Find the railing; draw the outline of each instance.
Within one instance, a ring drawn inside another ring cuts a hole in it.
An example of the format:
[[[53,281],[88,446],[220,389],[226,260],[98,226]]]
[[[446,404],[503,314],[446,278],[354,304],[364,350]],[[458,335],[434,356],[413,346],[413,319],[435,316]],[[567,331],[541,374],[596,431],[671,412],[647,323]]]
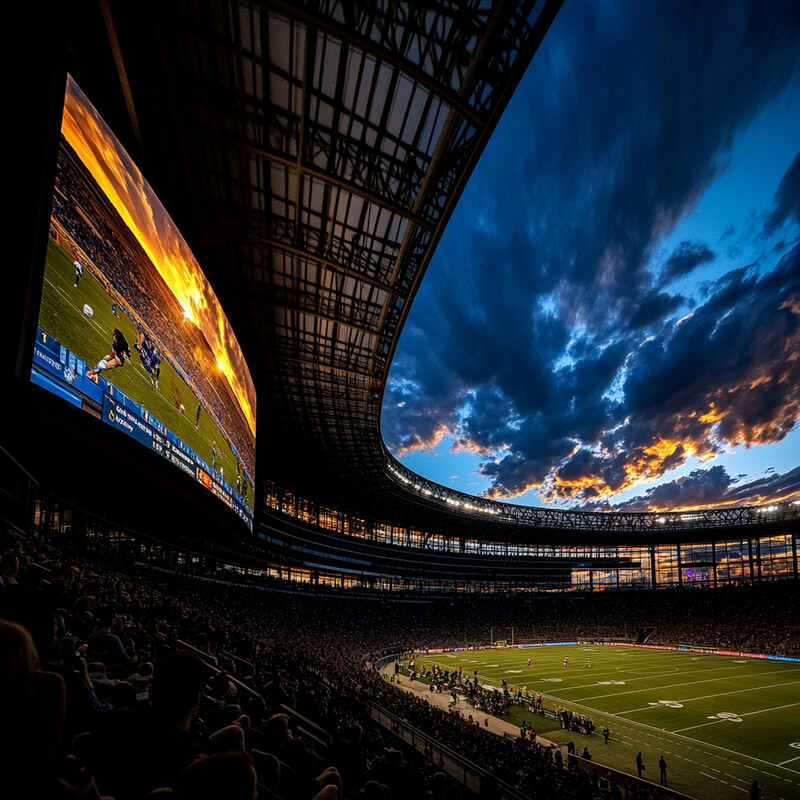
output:
[[[188,650],[199,656],[210,670],[217,674],[223,672],[219,668],[210,663],[207,659],[211,654],[201,650],[186,642],[180,639],[175,643],[182,649]],[[239,688],[250,695],[256,697],[261,698],[261,694],[231,675],[227,675],[229,681],[233,683]]]
[[[39,485],[37,480],[4,448],[0,446],[0,511],[4,524],[18,531],[27,526],[33,517],[34,504]]]
[[[442,769],[475,793],[480,791],[481,783],[492,774],[489,771],[470,761],[432,737],[416,728],[406,721],[375,703],[369,702],[369,706],[371,718],[423,754]],[[510,785],[496,779],[491,779],[496,780],[506,800],[528,800],[528,796]]]
[[[489,771],[470,761],[451,749],[375,703],[369,703],[370,715],[377,722],[423,754],[454,778],[473,791],[478,793],[483,780],[491,775]],[[569,753],[564,760],[564,770],[575,768],[591,772],[601,765],[604,775],[611,775],[612,780],[619,786],[638,783],[643,787],[652,788],[653,784],[585,758]],[[504,800],[528,800],[529,796],[512,786],[493,777],[502,792]],[[665,787],[658,787],[664,800],[692,800],[689,796]],[[600,789],[602,797],[613,797],[608,779],[603,776]],[[551,748],[561,747],[550,743]]]

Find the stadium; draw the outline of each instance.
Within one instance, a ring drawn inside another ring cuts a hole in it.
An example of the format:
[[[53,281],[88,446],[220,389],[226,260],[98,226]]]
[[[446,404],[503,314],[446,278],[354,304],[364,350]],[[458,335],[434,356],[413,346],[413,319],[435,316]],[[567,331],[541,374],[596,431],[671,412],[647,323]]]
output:
[[[797,601],[800,495],[790,490],[765,502],[621,511],[544,508],[460,491],[416,473],[389,451],[381,427],[393,359],[429,267],[473,173],[518,86],[565,10],[562,2],[377,3],[187,2],[82,5],[28,13],[13,142],[28,168],[20,190],[26,261],[7,270],[4,292],[1,621],[4,654],[3,739],[11,797],[210,798],[700,798],[739,797],[791,800],[800,784],[800,605]],[[796,9],[775,4],[788,36],[798,37]],[[783,261],[797,275],[797,241]],[[796,318],[796,294],[781,307]]]

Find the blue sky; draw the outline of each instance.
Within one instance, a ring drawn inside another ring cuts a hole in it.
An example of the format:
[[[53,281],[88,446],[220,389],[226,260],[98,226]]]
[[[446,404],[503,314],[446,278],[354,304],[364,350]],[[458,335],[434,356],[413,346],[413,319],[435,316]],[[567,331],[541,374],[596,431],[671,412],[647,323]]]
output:
[[[422,283],[400,339],[384,397],[382,428],[387,446],[411,469],[455,489],[533,505],[641,510],[765,502],[800,493],[800,10],[795,2],[587,2],[567,0],[512,100],[459,203]]]

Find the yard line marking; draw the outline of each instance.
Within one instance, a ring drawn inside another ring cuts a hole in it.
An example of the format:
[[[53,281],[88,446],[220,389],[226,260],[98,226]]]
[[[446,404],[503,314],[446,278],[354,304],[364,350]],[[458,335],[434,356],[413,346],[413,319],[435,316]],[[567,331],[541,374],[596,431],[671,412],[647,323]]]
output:
[[[623,695],[637,693],[653,691],[651,686],[643,689],[638,689],[628,690],[611,694],[605,694],[572,699],[571,702],[580,703],[585,700],[603,699],[609,697],[615,698]],[[716,678],[694,681],[687,681],[658,687],[659,691],[672,688],[679,688],[685,686],[692,686],[707,682],[718,682],[726,680],[738,679],[743,676],[737,675],[724,678]],[[775,671],[760,673],[763,675],[775,674],[785,672],[783,669]],[[768,686],[764,687],[753,686],[751,690],[756,690],[760,688],[772,688]],[[777,684],[780,685],[787,685],[800,683],[800,681],[793,681],[788,684]],[[577,687],[565,687],[565,689],[570,689],[585,688],[579,686]],[[650,678],[663,677],[661,676],[647,676]],[[740,689],[739,692],[744,691]]]
[[[668,675],[675,672],[679,672],[686,676],[702,674],[734,671],[736,673],[725,679],[734,678],[747,677],[747,673],[743,672],[740,668],[736,668],[729,666],[717,666],[698,669],[687,669],[674,666],[662,675],[656,675],[632,677],[629,680],[645,680],[649,677],[659,677]],[[797,672],[797,668],[793,666],[788,668],[781,664],[775,664],[776,669],[771,670],[769,673],[758,673],[762,674],[793,673]],[[625,667],[616,667],[613,672],[617,673],[622,672],[627,675],[635,671]]]
[[[621,670],[626,677],[628,683],[665,677],[680,671],[682,677],[687,677],[699,674],[734,670],[738,673],[725,678],[705,679],[708,681],[734,679],[745,676],[740,667],[727,665],[714,667],[690,670],[673,666],[668,672],[649,675],[640,675],[633,678],[632,673],[636,671],[626,667],[615,667],[614,672],[595,672],[593,676],[602,677],[608,674],[618,674]],[[791,673],[796,671],[795,667],[781,666],[777,669],[760,673],[760,675]],[[569,690],[587,688],[596,685],[596,683],[569,687]],[[704,681],[692,680],[691,683],[699,683]]]
[[[734,694],[741,694],[742,690],[738,689],[733,691],[703,696],[688,698],[683,698],[678,702],[687,703],[691,701],[709,699]],[[750,691],[754,691],[758,689],[769,689],[789,685],[800,685],[800,681],[793,681],[793,682],[777,684],[760,687],[753,687]],[[615,713],[619,715],[662,707],[659,705],[653,706],[648,704],[648,706]],[[663,688],[675,688],[673,687],[660,687]],[[742,716],[740,713],[736,716]],[[759,713],[757,712],[748,712],[751,713]]]
[[[784,764],[790,763],[799,759],[800,759],[800,755],[796,757],[792,758],[778,764],[775,766],[781,766]]]
[[[700,774],[704,776],[713,780],[716,780],[716,777],[708,774],[701,771]]]
[[[735,788],[746,793],[750,790],[746,789],[744,789],[744,788],[733,785],[732,789],[733,788]]]
[[[729,662],[721,664],[712,661],[716,656],[711,656],[701,664],[695,664],[682,660],[677,663],[686,665],[680,668],[688,672],[694,673],[727,670],[734,670],[744,675],[745,673],[741,665]],[[675,659],[667,658],[658,659],[654,658],[648,660],[648,664],[655,662],[667,664],[672,664],[676,663]],[[614,667],[616,671],[621,671],[632,670],[632,667],[626,665]],[[791,670],[797,668],[792,664],[778,662],[786,669]],[[697,669],[687,669],[687,667],[697,667]],[[612,655],[611,660],[612,664],[615,659]],[[713,667],[714,662],[718,664]]]
[[[764,713],[771,711],[780,710],[797,706],[800,706],[800,702],[767,709],[762,709],[755,711],[739,714],[740,717],[749,716]],[[684,731],[691,730],[711,725],[720,724],[718,723],[727,721],[724,719],[718,719],[710,722],[675,730],[671,733],[680,733]]]
[[[760,763],[772,767],[781,766],[757,757],[748,755],[719,745],[708,742],[701,743],[708,749],[719,750],[740,757],[745,757],[754,762]],[[621,723],[647,729],[641,733],[645,735],[656,736],[651,725],[633,720],[620,720]],[[675,731],[663,731],[664,734],[676,736],[683,741],[681,746],[689,746],[685,743],[699,744],[698,740],[683,735]],[[702,752],[710,756],[718,758],[722,760],[730,760],[723,756],[698,748],[698,752]],[[587,706],[582,707],[599,714],[603,714],[608,715],[608,712],[602,710],[595,707]],[[564,698],[561,698],[555,695],[550,695],[551,698],[561,702],[572,702]],[[794,773],[794,770],[786,767],[780,767],[786,771]],[[710,767],[708,768],[714,770],[714,768]]]

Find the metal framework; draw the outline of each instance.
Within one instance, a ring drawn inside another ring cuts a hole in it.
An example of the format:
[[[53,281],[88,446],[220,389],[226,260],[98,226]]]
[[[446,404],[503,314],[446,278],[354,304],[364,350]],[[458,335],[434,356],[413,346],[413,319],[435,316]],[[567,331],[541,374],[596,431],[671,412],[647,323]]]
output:
[[[114,112],[120,86],[97,87],[97,70],[110,74],[110,62],[86,31],[97,30],[84,19],[72,20],[76,78],[116,130],[127,127],[144,171],[183,231],[219,296],[248,357],[258,392],[258,471],[292,491],[365,517],[491,539],[500,535],[509,539],[573,531],[642,532],[662,523],[626,515],[586,515],[510,506],[465,497],[411,474],[387,454],[380,435],[381,402],[393,352],[414,295],[462,189],[510,97],[564,0],[458,0],[289,3],[282,0],[191,0],[110,4],[105,1],[103,21],[115,69],[126,99],[127,124]],[[714,525],[732,512],[706,512],[702,524]]]
[[[672,540],[675,535],[698,529],[717,539],[719,530],[729,531],[739,528],[753,528],[756,535],[760,526],[784,525],[796,530],[800,517],[800,502],[786,502],[765,506],[753,506],[643,513],[639,512],[597,512],[565,511],[516,505],[472,496],[441,486],[418,475],[404,466],[386,451],[387,470],[412,492],[435,499],[451,507],[454,513],[487,514],[499,521],[551,530],[562,528],[577,531],[605,533],[613,532],[648,533],[647,541],[652,541],[652,533],[665,534]]]

